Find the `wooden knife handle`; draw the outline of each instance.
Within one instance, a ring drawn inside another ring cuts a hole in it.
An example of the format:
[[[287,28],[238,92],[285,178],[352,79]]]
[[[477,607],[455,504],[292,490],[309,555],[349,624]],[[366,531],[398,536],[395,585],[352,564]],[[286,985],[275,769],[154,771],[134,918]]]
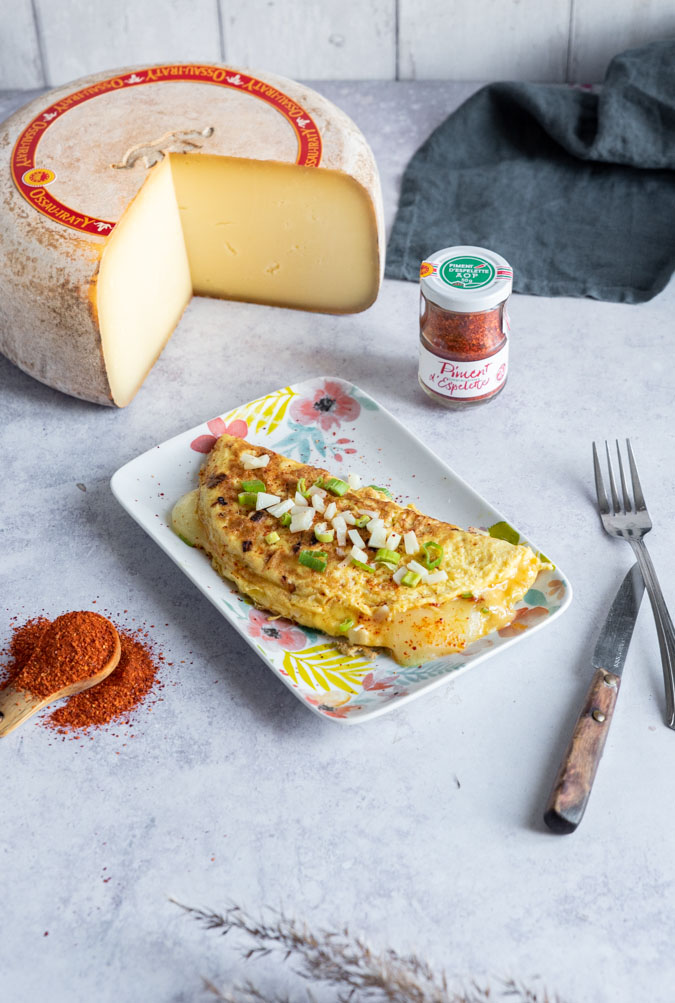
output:
[[[607,734],[612,718],[620,685],[620,677],[599,668],[594,676],[551,793],[544,816],[545,823],[554,833],[565,834],[575,831],[583,816],[589,798],[599,762],[603,752]]]

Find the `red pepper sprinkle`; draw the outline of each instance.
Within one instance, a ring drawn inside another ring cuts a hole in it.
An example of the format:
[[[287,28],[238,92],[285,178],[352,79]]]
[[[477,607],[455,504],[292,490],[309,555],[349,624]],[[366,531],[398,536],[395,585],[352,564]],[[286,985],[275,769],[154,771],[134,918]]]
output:
[[[121,656],[117,667],[105,680],[91,688],[69,698],[46,717],[42,723],[62,734],[73,732],[82,733],[108,724],[114,721],[128,721],[130,713],[146,701],[152,690],[161,685],[158,680],[159,658],[154,652],[150,638],[141,628],[131,631],[115,624],[120,638]],[[9,684],[25,686],[23,671],[30,668],[30,659],[50,626],[50,620],[38,616],[15,628],[8,649],[9,659],[0,688]],[[88,615],[103,620],[97,613]],[[54,692],[53,684],[47,692]],[[58,617],[55,623],[64,618]]]
[[[36,636],[37,643],[29,651],[26,645],[24,652],[29,654],[12,680],[15,689],[27,691],[38,698],[45,698],[71,685],[82,681],[100,671],[112,655],[115,644],[114,630],[108,620],[99,614],[89,611],[70,612],[58,617],[51,624],[47,621],[37,627],[33,621],[30,627],[31,636]]]

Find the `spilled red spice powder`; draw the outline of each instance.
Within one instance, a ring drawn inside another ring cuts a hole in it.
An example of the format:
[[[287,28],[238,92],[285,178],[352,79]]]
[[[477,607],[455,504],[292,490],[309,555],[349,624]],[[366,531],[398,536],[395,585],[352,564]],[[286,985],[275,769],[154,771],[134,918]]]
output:
[[[116,644],[115,631],[109,621],[98,613],[87,611],[74,611],[59,616],[54,621],[43,626],[38,640],[12,680],[14,686],[39,698],[45,698],[67,687],[87,679],[102,669],[111,658]]]
[[[162,686],[158,679],[159,663],[163,657],[154,653],[151,639],[141,628],[131,631],[115,623],[120,638],[121,654],[119,664],[107,678],[95,686],[71,697],[49,714],[43,721],[45,725],[61,733],[88,731],[118,721],[127,719],[131,712],[145,701],[153,689]],[[38,616],[15,628],[8,647],[9,662],[5,667],[5,676],[0,684],[0,688],[17,681],[39,642],[50,625],[50,620]]]

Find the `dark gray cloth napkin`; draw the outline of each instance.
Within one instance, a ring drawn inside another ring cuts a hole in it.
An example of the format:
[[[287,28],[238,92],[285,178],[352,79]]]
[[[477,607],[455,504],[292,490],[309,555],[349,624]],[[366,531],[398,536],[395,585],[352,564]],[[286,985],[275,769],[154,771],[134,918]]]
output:
[[[487,247],[505,256],[514,268],[515,291],[550,296],[586,296],[609,301],[636,303],[648,300],[664,288],[675,266],[675,40],[652,43],[614,57],[599,93],[568,87],[519,83],[498,83],[485,86],[440,125],[412,158],[405,171],[399,206],[388,247],[386,275],[391,278],[418,280],[420,262],[433,252],[451,245],[472,244]]]

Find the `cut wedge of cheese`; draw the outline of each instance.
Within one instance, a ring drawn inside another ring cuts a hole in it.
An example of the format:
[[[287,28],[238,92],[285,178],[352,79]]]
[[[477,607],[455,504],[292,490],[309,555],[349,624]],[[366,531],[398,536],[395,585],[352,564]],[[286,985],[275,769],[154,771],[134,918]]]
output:
[[[384,243],[380,185],[373,156],[361,132],[339,109],[311,90],[289,80],[221,66],[182,65],[138,68],[86,78],[45,95],[15,114],[0,129],[0,153],[7,166],[0,179],[0,350],[30,375],[62,391],[94,402],[124,406],[133,398],[169,338],[193,294],[330,313],[350,313],[366,309],[376,298],[382,278]]]

